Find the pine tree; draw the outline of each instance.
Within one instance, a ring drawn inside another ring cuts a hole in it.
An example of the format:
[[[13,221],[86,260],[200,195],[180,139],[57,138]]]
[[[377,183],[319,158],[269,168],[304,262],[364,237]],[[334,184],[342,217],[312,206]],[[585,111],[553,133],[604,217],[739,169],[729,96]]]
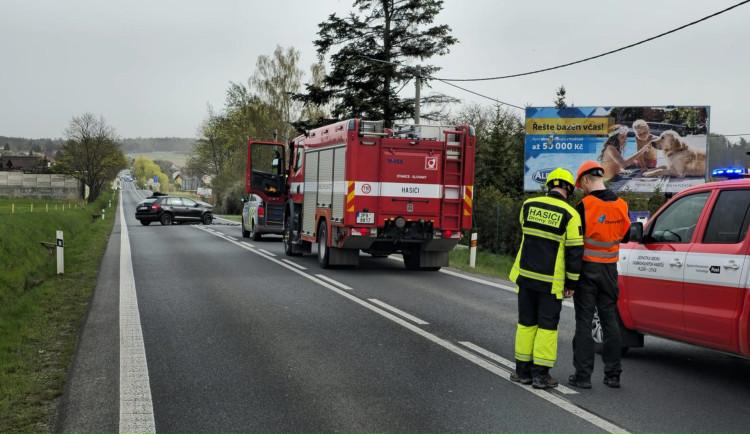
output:
[[[397,92],[413,78],[414,70],[399,65],[414,60],[422,61],[436,55],[443,55],[449,53],[449,47],[458,41],[450,35],[451,28],[446,25],[429,26],[442,8],[443,0],[355,0],[352,13],[343,18],[332,13],[327,21],[319,24],[319,39],[314,41],[321,62],[335,47],[341,47],[330,56],[331,70],[326,76],[322,86],[307,84],[307,94],[297,94],[297,98],[308,104],[320,105],[331,101],[335,102],[332,115],[340,119],[359,117],[371,119],[384,119],[387,126],[391,126],[394,120],[411,118],[414,110],[414,98],[398,98]],[[424,64],[421,76],[428,77],[440,68]]]
[[[556,98],[554,102],[555,106],[555,108],[559,109],[563,109],[567,108],[567,105],[565,101],[566,91],[565,87],[562,84],[557,90],[556,94]]]

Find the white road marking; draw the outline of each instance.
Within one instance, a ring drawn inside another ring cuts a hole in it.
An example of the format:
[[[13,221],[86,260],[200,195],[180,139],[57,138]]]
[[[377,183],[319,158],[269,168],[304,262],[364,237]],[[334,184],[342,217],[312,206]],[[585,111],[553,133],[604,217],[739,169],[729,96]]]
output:
[[[270,252],[266,250],[262,249],[257,249],[267,255],[274,257],[278,256],[277,255]]]
[[[282,259],[282,261],[297,268],[301,270],[306,270],[307,268],[294,262],[287,259]]]
[[[441,268],[440,272],[456,277],[493,287],[505,290],[511,292],[516,293],[516,287],[510,285],[497,283],[489,281],[476,277],[455,272],[450,270],[442,269]],[[573,302],[564,300],[562,304],[567,307],[574,308]]]
[[[120,269],[119,330],[120,338],[120,369],[119,400],[120,404],[119,415],[119,433],[155,433],[155,425],[148,370],[138,307],[130,247],[121,194],[119,199],[121,234]]]
[[[241,242],[241,244],[245,245],[245,246],[253,248],[255,247],[254,245],[247,242],[243,242],[245,241]]]
[[[428,325],[429,323],[418,318],[388,304],[381,301],[377,299],[369,299],[367,300],[395,313],[419,325]]]
[[[513,372],[515,371],[515,362],[511,361],[500,356],[474,344],[470,342],[462,341],[458,343],[490,359],[495,361],[508,368]],[[558,391],[564,394],[579,394],[576,391],[564,386],[560,384],[556,389]],[[505,377],[508,379],[510,377]]]
[[[501,377],[507,378],[509,374],[506,370],[477,355],[426,331],[411,323],[397,316],[351,294],[315,276],[306,273],[294,267],[254,249],[249,248],[241,243],[227,240],[228,241],[267,259],[352,301],[394,322],[489,371]],[[598,427],[607,432],[629,434],[626,430],[590,412],[551,392],[535,389],[513,382],[512,384],[516,385],[544,400]]]
[[[231,240],[234,241],[238,241],[238,239],[234,237],[227,235],[226,234],[226,238]]]
[[[321,274],[316,274],[315,276],[339,287],[346,290],[352,290],[352,288],[342,283]]]

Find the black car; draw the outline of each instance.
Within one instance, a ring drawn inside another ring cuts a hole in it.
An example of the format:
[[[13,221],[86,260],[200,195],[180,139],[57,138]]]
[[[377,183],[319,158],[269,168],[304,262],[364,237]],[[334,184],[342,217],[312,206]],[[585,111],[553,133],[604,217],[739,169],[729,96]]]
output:
[[[144,225],[148,225],[153,222],[159,221],[162,225],[170,225],[176,222],[200,222],[207,225],[211,224],[213,219],[212,210],[213,206],[184,197],[176,196],[172,196],[155,193],[154,195],[139,203],[136,208],[135,217]]]

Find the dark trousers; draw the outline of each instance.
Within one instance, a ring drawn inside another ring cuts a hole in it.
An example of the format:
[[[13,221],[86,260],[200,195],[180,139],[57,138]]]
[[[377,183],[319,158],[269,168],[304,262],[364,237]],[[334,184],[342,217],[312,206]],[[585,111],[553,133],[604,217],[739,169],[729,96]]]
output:
[[[577,378],[583,380],[590,380],[594,367],[594,355],[595,345],[592,335],[592,323],[595,309],[597,309],[603,331],[603,345],[602,356],[605,376],[619,376],[622,370],[620,361],[621,351],[621,340],[619,326],[617,319],[617,302],[619,297],[618,276],[616,263],[600,263],[588,261],[584,261],[578,284],[575,290],[574,297],[576,328],[573,341],[574,363]]]
[[[558,327],[562,305],[562,300],[550,293],[519,287],[518,292],[518,327],[516,339],[516,371],[521,378],[545,377],[556,360]]]

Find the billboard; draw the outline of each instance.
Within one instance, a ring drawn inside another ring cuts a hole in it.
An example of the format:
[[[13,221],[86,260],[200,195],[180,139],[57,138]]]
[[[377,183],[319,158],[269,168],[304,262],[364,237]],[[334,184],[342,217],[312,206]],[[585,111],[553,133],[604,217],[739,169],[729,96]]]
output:
[[[537,191],[543,186],[548,174],[557,167],[563,167],[575,175],[580,164],[586,160],[599,161],[605,169],[605,180],[614,192],[628,191],[650,193],[658,189],[666,193],[675,193],[693,185],[704,183],[707,177],[707,158],[710,108],[706,106],[648,106],[644,107],[570,107],[562,109],[551,107],[526,107],[525,164],[524,191]]]

